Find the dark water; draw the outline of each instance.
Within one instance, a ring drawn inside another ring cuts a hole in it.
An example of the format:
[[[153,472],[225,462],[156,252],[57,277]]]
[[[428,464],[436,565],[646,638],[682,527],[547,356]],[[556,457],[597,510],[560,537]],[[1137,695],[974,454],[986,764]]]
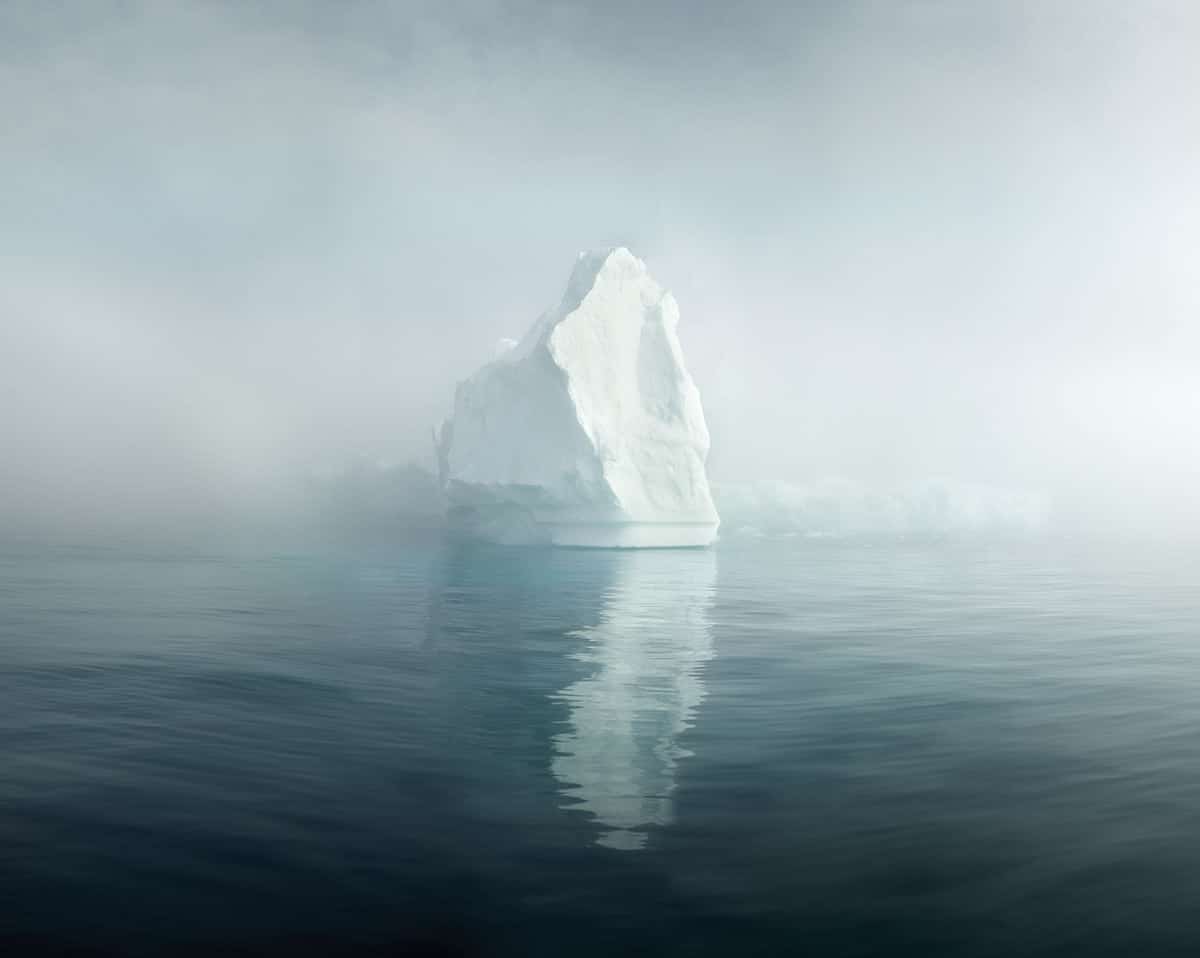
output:
[[[1040,955],[1200,954],[1200,608],[1196,550],[1070,546],[869,546],[816,542],[724,544],[713,552],[545,552],[467,548],[429,539],[382,547],[218,554],[103,548],[10,551],[0,562],[0,938],[4,952],[157,953]]]

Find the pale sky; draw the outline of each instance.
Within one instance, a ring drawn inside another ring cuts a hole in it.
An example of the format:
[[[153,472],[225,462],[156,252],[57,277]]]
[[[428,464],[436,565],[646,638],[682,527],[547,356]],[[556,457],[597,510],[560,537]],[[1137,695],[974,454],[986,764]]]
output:
[[[579,249],[628,244],[681,303],[680,337],[705,403],[714,443],[710,469],[717,478],[851,478],[887,484],[938,475],[1044,491],[1095,523],[1200,530],[1200,5],[1187,0],[894,0],[806,3],[259,2],[6,0],[0,21],[0,516],[197,510],[260,493],[283,475],[361,455],[395,461],[428,457],[430,428],[448,411],[455,383],[557,299]]]

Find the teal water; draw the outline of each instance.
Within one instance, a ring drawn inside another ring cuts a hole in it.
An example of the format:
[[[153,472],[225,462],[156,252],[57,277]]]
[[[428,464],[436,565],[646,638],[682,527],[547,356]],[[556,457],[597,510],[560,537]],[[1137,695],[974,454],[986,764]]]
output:
[[[1065,544],[855,544],[824,541],[728,542],[711,551],[546,552],[454,545],[433,537],[387,545],[203,550],[94,546],[8,549],[0,558],[0,937],[6,954],[317,953],[556,955],[673,954],[968,955],[1197,954],[1200,937],[1200,592],[1196,549]]]

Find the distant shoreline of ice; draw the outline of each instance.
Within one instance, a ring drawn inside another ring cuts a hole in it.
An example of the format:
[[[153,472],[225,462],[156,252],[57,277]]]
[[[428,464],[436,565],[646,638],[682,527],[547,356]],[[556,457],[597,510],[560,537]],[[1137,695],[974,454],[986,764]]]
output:
[[[712,480],[712,492],[722,518],[720,539],[738,539],[795,537],[817,539],[894,538],[950,538],[970,536],[1032,536],[1050,530],[1054,515],[1050,497],[1039,492],[938,478],[890,487],[872,485],[848,479],[829,478],[806,483],[780,479]],[[383,524],[429,528],[448,527],[447,504],[432,473],[420,465],[374,466],[360,462],[340,473],[327,474],[310,482],[312,508],[333,523],[378,528]],[[629,530],[614,527],[613,536]]]

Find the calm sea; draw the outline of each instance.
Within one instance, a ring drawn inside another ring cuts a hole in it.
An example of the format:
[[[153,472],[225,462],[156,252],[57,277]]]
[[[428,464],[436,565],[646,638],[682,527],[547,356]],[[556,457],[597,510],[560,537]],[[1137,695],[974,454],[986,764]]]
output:
[[[712,551],[589,552],[467,547],[428,537],[385,546],[202,550],[109,547],[11,548],[0,557],[0,951],[92,954],[843,955],[1196,955],[1200,950],[1200,556],[1196,549],[1075,544],[852,544],[827,541],[727,542]]]

